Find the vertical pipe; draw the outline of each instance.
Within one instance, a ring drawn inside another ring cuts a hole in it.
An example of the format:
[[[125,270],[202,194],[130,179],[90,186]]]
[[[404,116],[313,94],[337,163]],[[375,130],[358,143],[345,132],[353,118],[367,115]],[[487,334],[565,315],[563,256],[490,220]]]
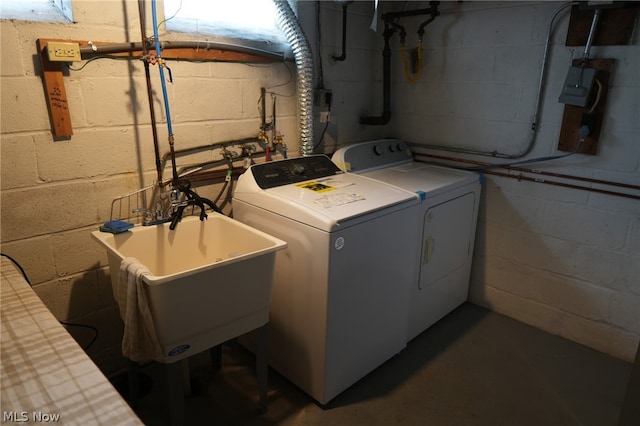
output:
[[[347,27],[347,7],[351,2],[346,1],[342,3],[343,12],[342,31],[342,54],[339,56],[331,56],[336,61],[344,61],[346,58],[346,49]]]
[[[275,95],[272,95],[272,124],[271,122],[272,130],[272,140],[276,141],[276,131],[277,133],[276,124],[276,99]]]
[[[146,18],[145,9],[145,0],[139,0],[138,3],[142,45],[143,58],[148,99],[149,104],[152,135],[154,145],[155,159],[157,174],[157,180],[160,185],[163,180],[162,177],[162,166],[160,158],[160,154],[153,99],[153,93],[151,83],[148,55],[147,41],[145,25]]]
[[[391,86],[391,79],[390,75],[391,69],[391,51],[389,41],[394,31],[394,30],[390,28],[389,21],[385,20],[383,57],[383,112],[381,116],[373,117],[360,117],[359,124],[372,125],[383,125],[389,123],[391,116],[390,98]]]
[[[596,9],[594,14],[587,41],[585,45],[585,50],[583,56],[583,60],[588,60],[590,55],[590,51],[593,41],[597,27],[601,12],[601,9]]]
[[[166,116],[168,135],[168,140],[171,154],[172,166],[172,175],[174,183],[179,180],[174,153],[174,139],[168,96],[164,71],[164,66],[162,62],[160,41],[159,40],[156,0],[152,0],[152,18],[155,48],[158,60],[158,64],[161,82],[161,85]]]
[[[261,89],[261,129],[262,131],[266,131],[266,90],[263,86]]]

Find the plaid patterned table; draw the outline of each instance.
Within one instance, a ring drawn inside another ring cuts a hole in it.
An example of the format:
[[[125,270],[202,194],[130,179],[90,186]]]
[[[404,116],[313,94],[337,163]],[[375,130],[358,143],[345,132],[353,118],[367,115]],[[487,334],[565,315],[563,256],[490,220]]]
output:
[[[141,421],[94,363],[46,307],[24,279],[18,269],[7,259],[2,256],[0,313],[1,319],[0,374],[2,424],[20,423],[25,424],[53,423],[67,425],[143,425]]]

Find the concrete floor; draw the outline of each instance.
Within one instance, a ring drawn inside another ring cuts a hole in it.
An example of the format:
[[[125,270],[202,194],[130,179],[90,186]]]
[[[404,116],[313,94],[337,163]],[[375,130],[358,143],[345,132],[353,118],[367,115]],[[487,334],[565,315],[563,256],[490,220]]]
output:
[[[222,370],[212,370],[207,353],[190,358],[190,372],[194,394],[186,399],[185,424],[194,425],[330,425],[334,426],[409,425],[520,425],[604,426],[617,424],[631,370],[630,364],[468,303],[456,310],[408,344],[407,348],[337,397],[325,406],[321,406],[273,370],[269,371],[269,404],[267,414],[258,413],[258,390],[253,371],[254,359],[252,354],[233,342],[224,345]],[[140,370],[153,386],[139,401],[135,411],[148,426],[169,424],[162,365],[150,364]]]

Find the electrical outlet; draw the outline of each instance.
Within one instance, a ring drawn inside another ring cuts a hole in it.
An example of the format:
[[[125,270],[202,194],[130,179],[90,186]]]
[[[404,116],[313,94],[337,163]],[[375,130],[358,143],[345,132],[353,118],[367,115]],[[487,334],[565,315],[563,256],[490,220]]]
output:
[[[81,61],[81,57],[79,43],[67,42],[56,42],[48,41],[46,49],[47,49],[48,59],[51,61],[59,61],[66,62]]]
[[[316,89],[314,92],[314,103],[317,107],[321,108],[330,109],[332,101],[332,91],[328,89]]]

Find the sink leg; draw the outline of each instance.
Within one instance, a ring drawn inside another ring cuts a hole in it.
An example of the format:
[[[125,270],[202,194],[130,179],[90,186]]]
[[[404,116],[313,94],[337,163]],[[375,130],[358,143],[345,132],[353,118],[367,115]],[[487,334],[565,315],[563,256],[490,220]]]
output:
[[[129,362],[128,380],[129,392],[129,403],[132,408],[137,408],[138,403],[139,389],[139,363],[131,360]]]
[[[189,357],[184,359],[179,362],[182,364],[182,374],[183,382],[182,380],[183,391],[183,395],[188,398],[192,396],[192,392],[190,372],[189,365]]]
[[[217,371],[221,369],[222,361],[222,344],[219,344],[209,349],[209,353],[212,367],[214,371]]]
[[[168,394],[169,416],[170,424],[173,426],[180,426],[184,425],[185,406],[184,399],[183,376],[183,362],[181,361],[169,364],[165,364],[166,380],[166,385]]]
[[[266,324],[256,330],[256,372],[260,398],[260,413],[266,413],[267,411],[268,369],[268,337],[267,333],[268,329],[268,324]]]

